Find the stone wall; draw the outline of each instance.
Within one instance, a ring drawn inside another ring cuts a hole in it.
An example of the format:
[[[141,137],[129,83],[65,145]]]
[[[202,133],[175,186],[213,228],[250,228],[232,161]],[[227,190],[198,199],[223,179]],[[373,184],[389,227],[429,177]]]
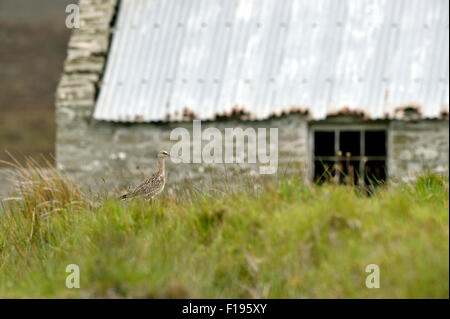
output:
[[[65,170],[82,181],[98,189],[111,189],[118,188],[123,189],[141,180],[156,168],[156,153],[162,149],[169,150],[178,140],[171,140],[170,135],[173,130],[180,127],[185,128],[189,131],[191,140],[193,123],[189,122],[158,124],[123,124],[92,121],[80,118],[75,121],[65,121],[67,117],[60,117],[59,122],[63,129],[59,130],[56,149],[57,167]],[[267,141],[269,141],[270,128],[278,128],[278,149],[279,159],[277,174],[294,173],[304,176],[306,159],[307,123],[297,115],[293,115],[264,121],[246,122],[233,119],[213,122],[201,122],[202,130],[212,127],[218,128],[224,137],[226,128],[255,128],[267,128]],[[169,181],[176,182],[184,179],[197,180],[201,179],[205,180],[229,175],[246,174],[253,176],[259,175],[260,163],[248,164],[246,157],[243,164],[207,164],[181,163],[175,164],[168,160],[167,165],[167,177]],[[250,145],[246,139],[244,154],[248,154],[248,148],[257,145]],[[223,160],[225,160],[225,152],[222,146]],[[210,140],[206,140],[201,144],[206,145]],[[191,159],[193,154],[191,142]]]
[[[100,122],[84,118],[63,122],[66,117],[58,117],[62,128],[58,133],[56,152],[58,167],[67,171],[80,180],[98,190],[125,189],[146,177],[156,166],[156,154],[160,149],[170,150],[177,141],[169,139],[172,130],[181,127],[187,129],[192,139],[192,122],[139,124],[127,124]],[[410,180],[418,173],[429,170],[448,175],[449,155],[449,122],[444,120],[414,121],[391,121],[388,126],[388,173],[390,179]],[[269,128],[278,128],[278,149],[279,155],[278,174],[296,174],[300,177],[305,177],[308,158],[308,122],[296,114],[280,118],[254,122],[235,120],[210,121],[201,123],[203,131],[210,127],[218,127],[224,136],[225,128],[243,128],[266,128],[269,135]],[[174,164],[169,160],[167,164],[167,175],[169,183],[176,183],[184,179],[195,180],[205,180],[221,176],[238,174],[256,176],[260,165],[245,164],[204,164],[184,163]],[[208,143],[205,139],[202,146]],[[193,152],[191,147],[191,158]]]
[[[73,160],[79,160],[81,165],[83,161],[83,136],[88,135],[87,127],[91,121],[97,95],[99,90],[113,31],[113,26],[119,0],[78,0],[80,11],[80,29],[73,29],[69,42],[67,55],[62,76],[55,94],[56,132],[56,159],[58,166],[62,167],[67,156],[63,155],[69,148],[68,154],[74,156]],[[68,140],[67,135],[72,135]],[[80,156],[74,155],[78,152]]]
[[[119,0],[79,0],[80,14],[80,28],[72,31],[68,46],[68,51],[64,67],[64,71],[55,94],[55,106],[57,130],[56,135],[58,148],[59,135],[67,129],[71,130],[77,126],[81,129],[91,119],[100,85],[101,78],[104,70],[112,32]],[[74,141],[78,138],[73,136]]]
[[[388,163],[389,177],[394,178],[400,178],[404,180],[408,180],[413,178],[418,174],[424,171],[433,171],[447,175],[449,172],[449,120],[419,120],[417,121],[391,121],[389,125],[389,130],[388,153],[389,151]]]

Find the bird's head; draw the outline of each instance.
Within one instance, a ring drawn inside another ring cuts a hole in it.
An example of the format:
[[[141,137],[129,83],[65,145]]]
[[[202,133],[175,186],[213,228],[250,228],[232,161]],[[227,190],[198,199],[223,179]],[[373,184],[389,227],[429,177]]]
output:
[[[165,158],[170,157],[170,155],[167,151],[163,150],[161,150],[160,152],[159,150],[158,157],[159,158]]]

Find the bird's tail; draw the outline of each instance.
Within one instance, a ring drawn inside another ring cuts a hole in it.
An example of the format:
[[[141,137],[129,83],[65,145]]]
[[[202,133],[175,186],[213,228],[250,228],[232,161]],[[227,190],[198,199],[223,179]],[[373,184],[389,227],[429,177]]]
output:
[[[127,196],[129,195],[125,194],[121,196],[120,195],[119,200],[125,200],[129,197]]]

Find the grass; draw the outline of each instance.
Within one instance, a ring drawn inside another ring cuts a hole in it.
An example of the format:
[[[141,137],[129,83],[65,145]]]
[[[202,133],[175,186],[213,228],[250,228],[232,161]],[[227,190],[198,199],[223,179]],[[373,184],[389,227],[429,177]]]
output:
[[[191,189],[171,194],[167,192],[151,205],[142,200],[124,202],[102,195],[86,194],[66,176],[53,169],[44,174],[29,160],[27,169],[16,163],[19,174],[19,196],[3,202],[0,212],[0,297],[7,298],[312,298],[449,298],[449,178],[431,174],[420,177],[415,183],[380,187],[369,197],[348,186],[308,186],[293,177],[265,181],[257,187],[243,186],[238,190],[201,192]],[[380,269],[380,289],[368,289],[365,285],[366,275],[365,266],[376,263]],[[67,264],[77,264],[80,269],[80,289],[68,289],[65,285]]]

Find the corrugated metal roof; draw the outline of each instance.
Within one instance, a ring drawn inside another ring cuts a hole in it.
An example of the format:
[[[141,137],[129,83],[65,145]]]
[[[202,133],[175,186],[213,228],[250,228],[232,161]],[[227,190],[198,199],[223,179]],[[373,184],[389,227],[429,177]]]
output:
[[[94,119],[112,121],[155,121],[180,120],[187,116],[206,120],[229,114],[234,108],[243,111],[249,118],[260,119],[295,110],[307,111],[313,119],[319,119],[340,111],[358,110],[370,118],[394,117],[396,108],[410,106],[418,107],[423,117],[438,117],[443,111],[448,113],[449,95],[449,2],[445,0],[341,0],[183,0],[122,0],[109,57],[94,115]]]

